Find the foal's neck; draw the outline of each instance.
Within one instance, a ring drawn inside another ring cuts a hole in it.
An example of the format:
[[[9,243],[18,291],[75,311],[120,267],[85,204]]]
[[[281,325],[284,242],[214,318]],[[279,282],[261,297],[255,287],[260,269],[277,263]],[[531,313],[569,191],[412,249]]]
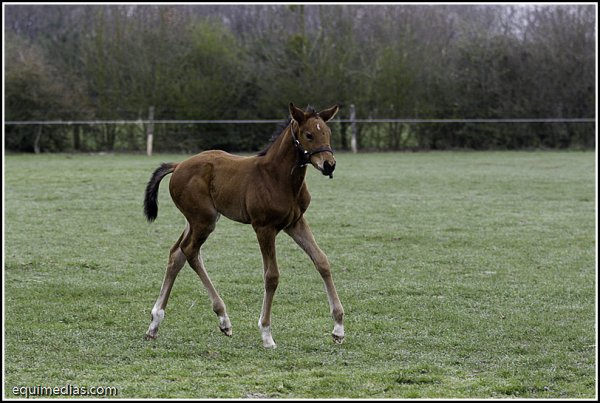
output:
[[[306,166],[299,166],[298,150],[293,140],[292,129],[293,122],[286,127],[270,148],[265,156],[265,162],[272,166],[273,172],[280,173],[279,177],[281,181],[289,181],[296,186],[301,186],[304,181],[306,170]]]

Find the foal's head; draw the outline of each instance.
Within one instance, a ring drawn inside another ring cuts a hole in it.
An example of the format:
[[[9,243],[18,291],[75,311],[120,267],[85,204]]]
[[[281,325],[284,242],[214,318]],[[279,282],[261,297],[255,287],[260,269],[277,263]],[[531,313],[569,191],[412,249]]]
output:
[[[306,159],[303,163],[310,163],[325,175],[332,176],[336,163],[330,144],[331,131],[325,123],[333,118],[339,109],[338,105],[333,106],[318,113],[310,107],[305,111],[297,107],[290,103],[289,109],[292,120],[292,127],[297,140],[299,144],[299,149],[303,152]],[[297,122],[296,126],[293,121]]]

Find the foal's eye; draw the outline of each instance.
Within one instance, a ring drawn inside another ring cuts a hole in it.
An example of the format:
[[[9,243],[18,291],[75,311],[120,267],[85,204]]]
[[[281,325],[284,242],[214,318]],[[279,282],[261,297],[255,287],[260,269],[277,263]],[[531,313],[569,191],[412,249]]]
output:
[[[314,139],[314,135],[312,133],[308,132],[306,132],[306,137],[308,140],[312,140]]]

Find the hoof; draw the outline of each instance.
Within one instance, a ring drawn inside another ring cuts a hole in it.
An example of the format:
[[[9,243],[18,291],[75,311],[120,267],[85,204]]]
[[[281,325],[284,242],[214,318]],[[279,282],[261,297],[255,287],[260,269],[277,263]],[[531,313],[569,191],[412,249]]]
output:
[[[277,347],[275,343],[272,340],[269,344],[269,342],[265,342],[263,343],[263,347],[267,349],[275,349]]]
[[[339,336],[341,335],[332,334],[333,339],[336,344],[342,344],[344,340],[344,336],[343,335]]]
[[[222,315],[224,316],[219,316],[219,328],[222,333],[229,337],[233,336],[232,335],[232,327],[231,323],[227,314]]]
[[[145,333],[144,340],[155,340],[157,337],[157,335],[152,335],[147,333],[146,335]]]
[[[344,339],[345,333],[343,324],[340,324],[336,323],[332,332],[332,335],[333,339],[336,344],[342,344]]]
[[[260,321],[258,325],[261,332],[261,335],[263,343],[263,347],[268,349],[272,349],[276,348],[276,345],[272,337],[271,332],[271,327],[269,326],[263,326]]]

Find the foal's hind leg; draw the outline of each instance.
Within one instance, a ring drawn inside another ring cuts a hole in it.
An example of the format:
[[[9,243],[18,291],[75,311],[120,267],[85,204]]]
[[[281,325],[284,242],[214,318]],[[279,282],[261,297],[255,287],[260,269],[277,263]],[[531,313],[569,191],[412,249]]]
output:
[[[212,307],[219,319],[219,328],[226,336],[232,336],[232,326],[226,310],[226,306],[216,290],[209,277],[204,265],[200,252],[200,248],[213,230],[218,216],[215,214],[214,219],[203,222],[196,221],[191,226],[191,232],[182,241],[181,248],[193,270],[197,273],[200,279],[207,291],[212,302]]]
[[[279,273],[276,260],[275,245],[275,238],[278,232],[271,228],[255,228],[255,230],[262,254],[264,267],[264,293],[263,304],[258,324],[263,342],[264,348],[275,348],[276,346],[271,333],[271,311],[274,294],[278,285]]]
[[[310,257],[321,276],[324,282],[330,306],[331,314],[334,320],[334,328],[332,334],[333,338],[336,343],[342,343],[345,336],[343,322],[344,310],[337,294],[336,290],[330,270],[330,266],[327,257],[318,246],[308,225],[305,219],[301,218],[295,225],[285,230],[294,240]]]
[[[152,310],[152,321],[146,334],[145,339],[156,339],[159,326],[164,317],[164,313],[170,294],[172,287],[177,276],[186,261],[185,256],[180,248],[180,243],[185,233],[185,230],[179,239],[171,249],[170,254],[169,261],[159,296]]]

